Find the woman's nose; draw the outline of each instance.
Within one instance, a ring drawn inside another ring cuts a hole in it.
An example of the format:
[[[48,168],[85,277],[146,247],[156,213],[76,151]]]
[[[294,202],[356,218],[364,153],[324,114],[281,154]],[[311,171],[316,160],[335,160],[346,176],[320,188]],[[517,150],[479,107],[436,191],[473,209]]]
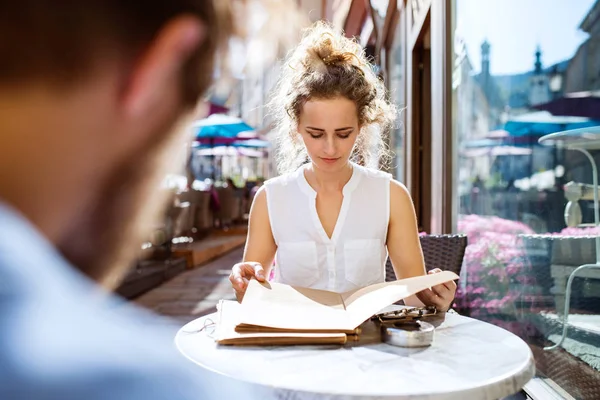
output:
[[[336,152],[336,146],[335,139],[331,137],[328,137],[325,142],[325,146],[324,150],[325,154],[330,155],[334,155]]]

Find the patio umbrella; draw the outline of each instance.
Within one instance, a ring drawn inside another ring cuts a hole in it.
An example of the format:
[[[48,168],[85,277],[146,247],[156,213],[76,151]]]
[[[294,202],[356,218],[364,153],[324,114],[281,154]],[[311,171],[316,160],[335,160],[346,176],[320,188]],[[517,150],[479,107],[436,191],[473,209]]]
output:
[[[508,132],[509,136],[501,140],[503,144],[532,148],[539,146],[538,141],[540,137],[556,132],[561,131],[588,127],[600,125],[600,120],[592,119],[585,117],[562,115],[553,115],[548,111],[536,111],[510,117],[502,127],[504,131]],[[520,176],[524,174],[528,176],[532,175],[533,164],[529,164],[530,171],[525,171],[528,167],[522,164],[522,169],[514,167],[519,163],[516,160],[510,168]],[[560,157],[557,148],[552,149],[553,164],[556,164]]]
[[[475,139],[469,140],[464,142],[464,147],[469,149],[476,148],[489,148],[497,146],[502,145],[502,144],[501,140],[497,139],[487,139],[483,138],[485,139]]]
[[[257,150],[249,148],[237,147],[229,147],[219,146],[221,147],[207,148],[203,148],[196,150],[196,154],[203,156],[236,156],[240,155],[248,157],[258,158],[263,156],[262,151]]]
[[[510,133],[502,129],[498,129],[490,132],[486,135],[486,139],[492,139],[490,140],[499,139],[503,139],[511,135],[510,134]]]
[[[243,132],[248,132],[253,131],[253,128],[247,124],[240,118],[222,114],[214,114],[206,118],[196,121],[192,126],[195,131],[195,137],[199,139],[204,138],[234,138],[239,136]]]
[[[202,130],[202,128],[199,128],[193,144],[200,146],[210,146],[208,147],[234,145],[239,142],[253,140],[257,138],[255,130],[249,130],[243,131],[234,136],[218,136],[219,132],[214,131]],[[226,135],[225,131],[220,133]],[[253,147],[252,145],[247,147]]]
[[[493,156],[508,156],[531,155],[533,149],[514,146],[504,146],[500,145],[500,146],[489,147],[485,147],[466,149],[461,152],[464,157],[470,157]]]
[[[269,141],[258,139],[249,139],[247,140],[239,140],[232,143],[232,146],[236,147],[257,148],[267,148],[271,146],[271,144]]]
[[[208,114],[209,116],[215,114],[221,114],[226,113],[229,109],[226,107],[222,105],[214,103],[215,102],[210,102],[209,105],[209,109]]]
[[[522,177],[523,174],[527,175],[528,168],[524,168],[529,164],[529,159],[533,152],[532,148],[506,145],[497,145],[488,147],[472,147],[461,150],[460,154],[462,157],[474,159],[487,157],[493,170],[495,168],[501,173],[503,177],[510,176],[515,176]]]
[[[252,139],[256,136],[252,127],[247,124],[240,118],[228,115],[220,114],[214,114],[206,118],[197,121],[192,124],[195,138],[197,142],[206,144],[211,148],[218,144],[230,144],[236,141]],[[214,164],[214,155],[213,157],[212,179],[214,180],[216,167]]]
[[[212,143],[206,140],[195,140],[193,143],[193,147],[198,148],[221,147],[227,146],[236,147],[259,148],[267,148],[271,146],[270,142],[265,140],[257,139],[243,139],[236,138],[226,139],[220,138],[222,139],[214,139]]]
[[[528,146],[537,145],[537,140],[541,137],[554,132],[600,125],[600,120],[596,120],[584,117],[572,116],[561,116],[553,115],[548,111],[537,111],[529,113],[513,116],[497,129],[489,132],[485,137],[476,139],[470,140],[465,143],[466,148],[494,147],[499,145]]]
[[[535,138],[536,143],[539,137],[555,132],[600,125],[600,120],[596,120],[584,117],[572,116],[561,116],[553,115],[548,111],[538,111],[513,117],[504,124],[503,129],[509,133],[509,138]],[[515,142],[524,142],[516,140]]]
[[[246,140],[241,140],[222,142],[212,147],[196,140],[193,144],[193,148],[195,149],[195,154],[199,156],[219,157],[228,156],[244,156],[252,158],[260,158],[265,156],[264,149],[265,149],[271,146],[269,141],[258,139],[250,139]]]

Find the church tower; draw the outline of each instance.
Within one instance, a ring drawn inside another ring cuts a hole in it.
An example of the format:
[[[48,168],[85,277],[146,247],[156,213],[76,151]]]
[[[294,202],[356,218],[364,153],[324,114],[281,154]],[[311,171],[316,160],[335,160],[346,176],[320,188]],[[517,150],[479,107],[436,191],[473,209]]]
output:
[[[538,46],[535,53],[535,58],[534,69],[529,80],[529,93],[528,97],[530,106],[533,106],[545,103],[551,100],[551,94],[549,84],[549,79],[548,74],[543,71],[541,58],[542,54],[540,47]]]

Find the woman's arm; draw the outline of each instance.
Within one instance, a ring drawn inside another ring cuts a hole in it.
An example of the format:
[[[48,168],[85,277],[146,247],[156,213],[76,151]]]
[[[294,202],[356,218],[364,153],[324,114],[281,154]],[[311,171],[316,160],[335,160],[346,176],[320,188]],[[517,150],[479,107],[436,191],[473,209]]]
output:
[[[236,293],[236,297],[240,302],[246,290],[248,282],[253,276],[261,281],[265,280],[270,272],[277,248],[272,233],[268,213],[266,191],[263,186],[259,189],[254,197],[249,216],[248,233],[242,262],[237,264],[233,267],[229,278]]]
[[[399,182],[392,180],[390,191],[390,216],[388,229],[387,244],[388,251],[397,279],[403,279],[426,274],[424,259],[419,238],[417,221],[413,203],[406,187]],[[448,282],[425,290],[405,299],[405,304],[411,306],[433,305],[441,311],[446,311],[450,306],[454,298],[456,287],[455,282]],[[442,272],[436,268],[428,273]]]
[[[268,212],[266,191],[263,185],[257,192],[253,200],[249,215],[248,233],[243,258],[243,262],[257,262],[262,265],[267,276],[271,269],[277,248],[272,232]]]
[[[418,234],[418,228],[416,216],[412,200],[405,186],[401,183],[391,179],[390,188],[390,214],[387,238],[387,248],[397,279],[403,279],[426,274],[423,255]]]

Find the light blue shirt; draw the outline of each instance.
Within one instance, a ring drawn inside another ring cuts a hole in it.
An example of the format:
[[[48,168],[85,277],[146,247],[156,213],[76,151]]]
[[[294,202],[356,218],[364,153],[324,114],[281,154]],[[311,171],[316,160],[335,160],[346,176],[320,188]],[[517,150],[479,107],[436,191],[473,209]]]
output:
[[[30,223],[8,207],[0,202],[0,399],[55,400],[79,399],[143,400],[164,399],[262,399],[269,398],[263,388],[238,382],[204,370],[188,361],[176,351],[171,333],[161,331],[147,319],[155,317],[139,309],[120,303],[115,297],[102,294],[97,286],[71,266]]]

